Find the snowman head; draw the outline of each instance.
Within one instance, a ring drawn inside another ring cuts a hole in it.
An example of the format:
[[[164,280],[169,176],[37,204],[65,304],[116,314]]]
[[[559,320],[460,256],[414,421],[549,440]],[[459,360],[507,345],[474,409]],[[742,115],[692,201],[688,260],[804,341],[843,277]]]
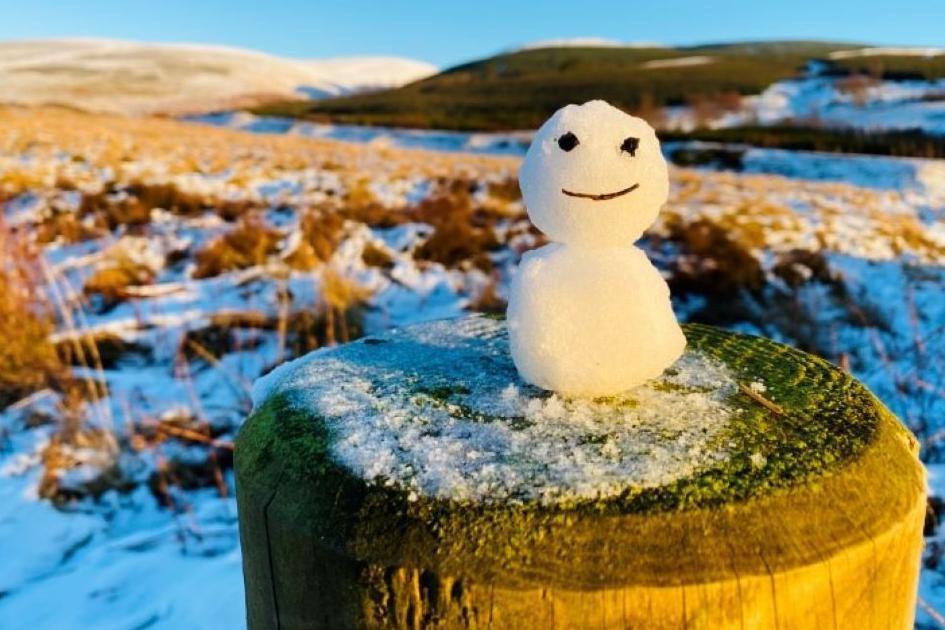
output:
[[[654,129],[644,120],[631,116],[600,99],[580,105],[568,105],[559,110],[543,124],[536,134],[521,167],[519,179],[525,205],[532,222],[554,241],[591,247],[630,244],[641,237],[645,229],[653,223],[668,195],[668,171]]]

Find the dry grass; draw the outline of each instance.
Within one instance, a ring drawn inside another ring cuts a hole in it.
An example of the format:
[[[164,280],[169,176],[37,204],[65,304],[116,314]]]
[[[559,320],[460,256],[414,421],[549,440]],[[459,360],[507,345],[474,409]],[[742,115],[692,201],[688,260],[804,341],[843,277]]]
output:
[[[389,208],[378,202],[370,187],[370,180],[363,177],[351,179],[348,185],[347,192],[343,201],[341,212],[346,218],[366,225],[373,228],[390,228],[404,223],[410,220],[409,215],[405,212]]]
[[[134,486],[133,481],[125,477],[118,463],[119,446],[114,436],[110,431],[98,428],[78,428],[70,432],[61,431],[53,435],[43,454],[44,474],[39,485],[39,494],[59,505],[88,496],[97,497],[112,489],[129,490]],[[95,471],[94,475],[82,475],[69,479],[69,472],[81,466]]]
[[[388,249],[372,241],[366,244],[362,252],[362,260],[366,265],[385,270],[391,270],[394,266],[394,258]]]
[[[72,215],[50,217],[46,228],[47,236],[60,235],[69,243],[97,234],[85,226],[89,221],[98,229],[97,233],[112,232],[119,228],[132,229],[144,226],[151,222],[153,211],[158,209],[182,216],[196,216],[206,212],[213,211],[226,221],[233,222],[260,206],[260,202],[249,199],[228,199],[208,194],[184,190],[172,182],[148,182],[133,178],[126,182],[112,181],[103,186],[101,190],[83,193],[78,212],[71,221],[67,217]]]
[[[493,277],[470,302],[467,308],[472,311],[481,313],[497,315],[504,315],[507,309],[507,302],[499,296],[497,278]]]
[[[513,176],[508,176],[497,180],[490,181],[487,185],[487,189],[490,196],[500,201],[509,202],[513,202],[520,201],[522,197],[520,188],[518,178]]]
[[[325,335],[322,345],[331,345],[348,342],[362,335],[361,312],[370,297],[370,291],[328,267],[322,275],[321,292],[321,314],[324,319],[324,327]]]
[[[455,180],[444,183],[441,191],[425,199],[409,211],[414,220],[432,225],[435,232],[413,252],[416,259],[440,263],[447,267],[469,269],[476,267],[485,271],[491,271],[493,264],[489,254],[501,245],[495,233],[495,224],[500,217],[474,205],[471,195],[474,186],[467,180]]]
[[[156,276],[150,267],[135,260],[126,253],[119,250],[90,276],[83,285],[83,293],[97,303],[100,310],[108,310],[128,298],[129,287],[151,284]]]
[[[196,268],[192,276],[199,279],[214,277],[230,271],[245,269],[265,263],[269,258],[277,253],[281,235],[262,220],[257,217],[250,216],[241,220],[235,228],[214,240],[196,254]]]
[[[344,220],[342,216],[335,212],[325,208],[309,208],[303,212],[300,221],[300,228],[301,238],[292,251],[285,258],[286,263],[295,270],[307,271],[315,269],[326,263],[342,241],[344,224]]]
[[[57,242],[70,244],[85,241],[102,235],[102,230],[89,225],[74,212],[68,211],[50,213],[37,227],[35,238],[39,244],[46,244]]]
[[[716,222],[704,217],[692,222],[685,222],[678,219],[667,221],[670,239],[680,243],[683,253],[675,260],[671,270],[673,288],[680,292],[697,292],[729,296],[741,290],[757,291],[765,285],[766,277],[760,263],[753,254],[750,243],[741,240]]]
[[[114,369],[124,360],[132,358],[139,360],[147,360],[153,355],[149,346],[125,339],[118,335],[107,331],[103,332],[81,334],[77,336],[61,336],[57,338],[55,344],[56,350],[63,364],[73,366],[84,367],[89,357],[97,355],[103,369]]]
[[[286,292],[281,293],[279,314],[274,316],[260,311],[230,312],[214,314],[207,325],[186,332],[181,340],[180,355],[188,361],[217,367],[221,357],[233,352],[254,350],[263,340],[258,331],[276,332],[282,360],[298,357],[322,347],[349,342],[363,335],[363,312],[371,295],[370,291],[329,267],[325,267],[320,275],[320,303],[314,308],[293,308],[290,295]]]
[[[38,285],[32,254],[19,239],[5,228],[0,214],[0,409],[21,397],[50,384],[63,375],[64,369],[59,360],[54,345],[48,340],[54,326],[45,300],[35,289]]]
[[[70,154],[74,159],[49,171],[13,161],[0,167],[0,191],[12,196],[26,191],[52,188],[60,176],[81,190],[100,190],[100,169],[109,168],[115,182],[149,181],[151,177],[183,175],[197,173],[227,176],[234,181],[249,174],[266,174],[275,176],[284,171],[294,171],[325,164],[342,173],[370,173],[375,177],[413,174],[428,177],[455,177],[461,172],[470,177],[478,178],[504,170],[510,172],[518,166],[515,159],[350,145],[312,138],[284,135],[260,135],[196,125],[158,118],[138,118],[91,114],[60,108],[26,108],[0,105],[0,155],[19,155],[27,152],[39,158]],[[158,169],[142,171],[141,165],[157,165]]]

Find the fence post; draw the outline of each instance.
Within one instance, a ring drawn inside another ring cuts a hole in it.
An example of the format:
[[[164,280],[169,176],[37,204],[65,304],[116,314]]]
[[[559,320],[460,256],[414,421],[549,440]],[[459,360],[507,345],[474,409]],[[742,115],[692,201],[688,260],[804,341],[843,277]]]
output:
[[[720,397],[729,416],[704,445],[718,453],[687,474],[655,486],[628,481],[622,491],[554,500],[496,495],[474,489],[452,498],[444,488],[364,478],[350,454],[339,446],[352,426],[338,424],[355,402],[370,410],[370,426],[384,426],[384,414],[429,408],[427,440],[469,422],[471,434],[492,422],[518,423],[513,430],[531,431],[528,417],[494,415],[484,398],[507,395],[515,374],[507,355],[504,322],[474,317],[416,326],[320,352],[278,371],[240,434],[235,453],[249,628],[850,628],[912,628],[925,514],[925,478],[914,439],[873,395],[848,374],[819,359],[768,340],[696,325],[685,326],[691,354],[724,366],[732,380],[731,391]],[[456,475],[474,474],[457,462]],[[688,440],[668,431],[663,440]],[[333,392],[330,404],[318,395]]]

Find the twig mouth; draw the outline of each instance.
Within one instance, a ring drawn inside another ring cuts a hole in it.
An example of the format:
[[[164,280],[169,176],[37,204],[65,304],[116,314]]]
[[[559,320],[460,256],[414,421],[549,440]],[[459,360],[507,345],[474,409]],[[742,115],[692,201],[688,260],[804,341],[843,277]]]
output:
[[[610,193],[596,194],[572,192],[562,188],[562,193],[568,196],[589,199],[597,201],[600,200],[607,200],[619,197],[634,191],[639,187],[639,182],[625,189]]]

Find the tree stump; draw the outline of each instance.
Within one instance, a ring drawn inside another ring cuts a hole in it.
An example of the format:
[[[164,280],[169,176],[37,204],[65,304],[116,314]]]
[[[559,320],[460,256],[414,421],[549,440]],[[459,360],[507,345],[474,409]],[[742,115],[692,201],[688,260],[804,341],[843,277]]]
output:
[[[688,353],[661,378],[615,399],[567,400],[521,383],[509,358],[505,323],[490,318],[471,317],[410,327],[313,354],[277,370],[257,388],[256,410],[239,435],[236,451],[237,485],[249,628],[909,628],[913,621],[925,507],[925,480],[915,440],[866,388],[829,363],[772,341],[688,324]]]

